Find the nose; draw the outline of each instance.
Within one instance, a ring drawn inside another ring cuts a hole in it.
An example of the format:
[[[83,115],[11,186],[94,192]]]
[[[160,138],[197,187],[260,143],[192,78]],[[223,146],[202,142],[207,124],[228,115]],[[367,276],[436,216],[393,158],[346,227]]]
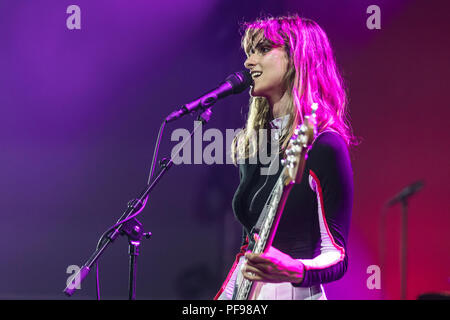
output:
[[[249,56],[244,63],[245,68],[249,69],[249,70],[253,69],[256,64],[255,55],[253,54]]]

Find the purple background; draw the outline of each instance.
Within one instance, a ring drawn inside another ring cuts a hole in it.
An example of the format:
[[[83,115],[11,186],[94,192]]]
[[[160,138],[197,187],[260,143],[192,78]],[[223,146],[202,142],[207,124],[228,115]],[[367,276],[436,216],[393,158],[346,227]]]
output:
[[[0,1],[0,194],[2,229],[0,236],[1,275],[0,299],[62,299],[69,265],[82,265],[94,250],[99,236],[119,218],[129,200],[138,195],[146,183],[155,141],[162,120],[172,111],[216,85],[232,72],[243,69],[244,54],[240,48],[239,22],[255,19],[261,12],[276,15],[292,12],[314,19],[325,29],[334,47],[337,60],[349,87],[351,116],[355,132],[364,142],[351,152],[355,177],[355,201],[349,245],[350,268],[343,280],[326,286],[329,299],[362,299],[399,298],[398,244],[400,225],[398,206],[389,211],[387,266],[381,272],[387,284],[380,290],[369,290],[366,285],[368,265],[379,265],[379,218],[382,205],[406,185],[420,179],[425,179],[425,188],[410,201],[408,298],[413,299],[425,292],[450,290],[450,244],[447,238],[450,208],[448,199],[449,159],[448,103],[449,45],[448,38],[450,6],[444,1],[239,1],[199,0],[158,2],[138,0],[134,1],[17,1]],[[231,212],[231,199],[238,183],[238,170],[231,165],[203,165],[174,166],[156,188],[139,219],[154,237],[143,242],[138,263],[137,298],[142,299],[211,299],[219,288],[238,249],[241,231]],[[128,247],[127,240],[121,236],[102,257],[100,267],[102,298],[127,299]],[[208,128],[231,129],[242,127],[247,111],[248,94],[244,93],[216,103]],[[169,136],[175,128],[192,129],[194,117],[187,117],[166,127],[159,157],[168,156],[173,145]],[[81,7],[81,30],[68,30],[66,9],[71,3]],[[381,30],[368,30],[366,8],[374,3],[381,7]],[[95,299],[94,271],[71,299]]]

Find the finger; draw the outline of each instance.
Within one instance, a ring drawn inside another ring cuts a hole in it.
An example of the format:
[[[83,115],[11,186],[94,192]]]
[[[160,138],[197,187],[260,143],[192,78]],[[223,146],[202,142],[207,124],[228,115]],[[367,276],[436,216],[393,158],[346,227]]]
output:
[[[263,271],[260,269],[251,265],[247,265],[249,264],[245,265],[243,269],[244,271],[245,272],[250,273],[254,273],[260,275],[262,275]]]
[[[264,281],[264,279],[258,275],[251,273],[243,272],[243,277],[246,279],[253,281]]]
[[[250,266],[247,265],[246,267],[242,269],[242,273],[244,277],[245,278],[254,281],[270,282],[273,283],[285,282],[286,280],[284,276],[279,274],[273,274],[267,273],[257,268]]]
[[[253,273],[265,279],[277,279],[281,276],[280,275],[275,268],[271,265],[264,264],[260,264],[256,265],[246,264],[244,267],[245,272],[252,273]]]
[[[264,281],[265,279],[264,275],[261,271],[256,268],[247,265],[242,269],[242,273],[244,277],[250,280],[259,281]]]
[[[254,263],[267,263],[272,261],[262,256],[260,255],[262,254],[256,254],[249,252],[248,251],[245,255],[245,256],[249,262],[250,261]]]
[[[278,271],[278,267],[269,261],[261,262],[253,262],[248,260],[246,264],[250,266],[256,268],[267,275],[269,275],[273,273]]]
[[[266,282],[264,278],[263,278],[258,275],[256,275],[252,273],[243,273],[243,277],[246,279],[253,281],[259,281]]]

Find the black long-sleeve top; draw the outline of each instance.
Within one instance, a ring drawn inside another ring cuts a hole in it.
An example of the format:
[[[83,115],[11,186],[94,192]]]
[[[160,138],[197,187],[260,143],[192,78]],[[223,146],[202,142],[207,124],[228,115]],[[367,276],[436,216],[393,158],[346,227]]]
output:
[[[301,182],[293,186],[288,197],[272,246],[305,264],[305,273],[303,281],[293,286],[307,287],[337,280],[346,272],[348,262],[347,241],[351,217],[353,198],[353,177],[349,154],[346,143],[337,133],[329,131],[321,134],[317,137],[308,153],[305,167]],[[246,164],[239,164],[240,183],[233,198],[232,205],[236,217],[243,226],[243,246],[251,230],[256,223],[266,201],[273,187],[281,172],[281,163],[277,173],[272,175],[261,174],[261,164]]]

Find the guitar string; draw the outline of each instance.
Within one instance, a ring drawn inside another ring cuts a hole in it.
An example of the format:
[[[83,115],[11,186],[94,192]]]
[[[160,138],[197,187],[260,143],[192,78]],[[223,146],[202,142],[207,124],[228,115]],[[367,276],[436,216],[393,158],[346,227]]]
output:
[[[235,285],[238,285],[237,292],[236,296],[238,300],[243,300],[244,295],[248,297],[250,293],[251,286],[253,283],[253,281],[242,277],[242,281],[240,286],[237,281]],[[283,182],[279,179],[278,179],[274,186],[270,195],[268,199],[268,201],[272,199],[274,191],[280,188],[280,183],[282,183]],[[266,221],[267,215],[264,220]]]

